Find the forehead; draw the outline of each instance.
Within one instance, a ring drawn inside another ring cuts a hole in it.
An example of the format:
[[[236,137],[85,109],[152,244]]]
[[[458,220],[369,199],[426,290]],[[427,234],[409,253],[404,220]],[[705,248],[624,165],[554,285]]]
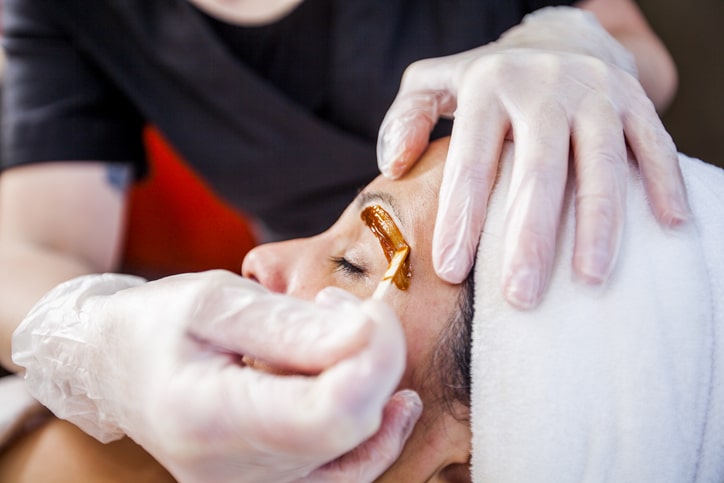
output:
[[[437,207],[444,163],[448,143],[446,139],[433,142],[426,151],[408,173],[398,180],[390,180],[380,175],[363,190],[357,200],[358,205],[368,205],[375,201],[379,201],[393,209],[400,222],[409,230],[412,224],[420,223],[420,215],[432,215],[432,219],[424,219],[424,224],[432,228]]]
[[[392,215],[402,234],[411,247],[410,257],[415,275],[412,286],[428,285],[429,282],[440,281],[433,271],[432,260],[432,237],[437,209],[445,155],[447,151],[447,140],[434,141],[409,172],[399,180],[392,180],[379,176],[362,191],[351,208],[354,212],[358,213],[367,206],[374,204],[380,204]],[[427,279],[428,283],[421,283]]]
[[[406,294],[395,298],[396,309],[410,331],[414,333],[407,341],[423,354],[429,351],[443,324],[455,309],[459,288],[443,281],[435,274],[432,262],[432,239],[443,167],[444,156],[447,151],[447,142],[434,142],[411,171],[399,180],[390,180],[380,176],[367,186],[358,197],[353,210],[357,218],[361,208],[373,204],[380,204],[393,215],[403,236],[411,248],[410,256],[412,272],[410,286]]]

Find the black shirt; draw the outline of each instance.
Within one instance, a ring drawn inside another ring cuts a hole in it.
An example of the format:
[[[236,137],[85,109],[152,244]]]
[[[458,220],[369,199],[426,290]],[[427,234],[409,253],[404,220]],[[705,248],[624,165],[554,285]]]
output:
[[[4,0],[4,43],[10,61],[4,88],[3,167],[44,161],[69,160],[130,161],[139,173],[144,173],[145,163],[140,133],[146,122],[156,125],[186,160],[228,203],[258,219],[275,239],[314,234],[329,226],[362,186],[376,176],[375,142],[380,121],[396,94],[404,68],[415,60],[460,52],[488,43],[521,20],[523,14],[545,5],[572,3],[564,1],[382,0],[305,0],[287,17],[262,27],[236,27],[205,15],[186,0]],[[449,133],[449,125],[442,125],[436,134]]]

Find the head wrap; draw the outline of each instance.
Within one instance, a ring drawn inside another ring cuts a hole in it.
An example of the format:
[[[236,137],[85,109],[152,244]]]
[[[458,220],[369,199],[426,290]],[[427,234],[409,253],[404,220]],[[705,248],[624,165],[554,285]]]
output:
[[[517,310],[504,301],[500,290],[502,241],[508,191],[518,187],[515,168],[510,168],[513,148],[509,144],[504,151],[502,169],[479,246],[475,277],[475,308],[472,351],[472,379],[473,481],[501,483],[551,482],[560,483],[600,482],[637,483],[724,482],[724,170],[681,155],[680,161],[695,219],[682,228],[667,230],[658,225],[653,217],[634,163],[630,161],[623,237],[615,270],[604,288],[592,288],[574,280],[571,265],[574,240],[574,185],[570,181],[563,208],[554,273],[542,304],[532,311]]]

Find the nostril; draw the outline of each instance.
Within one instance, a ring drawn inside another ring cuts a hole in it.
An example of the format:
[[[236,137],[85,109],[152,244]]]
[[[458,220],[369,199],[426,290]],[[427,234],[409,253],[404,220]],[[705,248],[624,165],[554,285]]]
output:
[[[249,252],[242,263],[242,274],[244,277],[254,281],[262,285],[271,291],[279,293],[283,293],[286,288],[286,282],[284,270],[284,259],[279,252],[277,244],[269,244],[256,247]]]
[[[247,253],[242,262],[241,269],[241,273],[243,277],[259,282],[258,272],[262,266],[263,256],[260,256],[259,251],[259,247],[255,247]]]

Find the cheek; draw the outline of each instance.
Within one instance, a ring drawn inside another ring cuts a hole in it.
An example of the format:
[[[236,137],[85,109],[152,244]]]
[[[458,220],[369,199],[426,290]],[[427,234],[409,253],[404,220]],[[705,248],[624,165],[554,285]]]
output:
[[[419,373],[427,365],[426,363],[430,358],[432,349],[437,339],[438,332],[432,327],[437,325],[434,320],[429,319],[429,314],[417,314],[417,319],[406,319],[410,322],[404,324],[404,328],[407,344],[407,366],[405,374],[406,378]],[[415,386],[414,381],[410,380],[409,383]]]
[[[420,390],[426,378],[433,351],[439,342],[442,331],[446,328],[453,313],[457,308],[458,288],[445,284],[438,280],[432,280],[430,284],[421,283],[416,287],[410,287],[410,293],[405,295],[404,305],[400,306],[398,314],[402,322],[407,344],[407,366],[400,386]],[[424,403],[425,395],[421,394]]]

